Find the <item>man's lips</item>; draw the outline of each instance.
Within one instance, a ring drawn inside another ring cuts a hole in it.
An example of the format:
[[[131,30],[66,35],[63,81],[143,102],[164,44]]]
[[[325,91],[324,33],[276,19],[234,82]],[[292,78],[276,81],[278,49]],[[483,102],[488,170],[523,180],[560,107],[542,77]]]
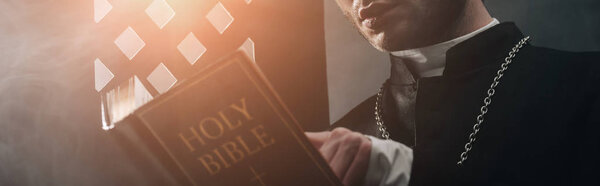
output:
[[[379,27],[384,24],[385,20],[383,15],[389,11],[390,10],[394,8],[394,4],[373,3],[366,7],[359,8],[358,11],[359,20],[363,26],[371,29],[375,29]]]

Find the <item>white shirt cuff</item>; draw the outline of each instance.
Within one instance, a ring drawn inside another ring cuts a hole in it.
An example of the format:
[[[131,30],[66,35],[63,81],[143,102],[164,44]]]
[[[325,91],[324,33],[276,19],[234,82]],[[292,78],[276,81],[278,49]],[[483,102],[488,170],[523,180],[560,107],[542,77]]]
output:
[[[368,136],[372,143],[372,146],[368,169],[365,178],[364,185],[371,186],[377,185],[382,186],[386,186],[390,185],[397,186],[408,186],[413,158],[413,154],[412,149],[398,142],[390,140],[383,140],[372,136]]]

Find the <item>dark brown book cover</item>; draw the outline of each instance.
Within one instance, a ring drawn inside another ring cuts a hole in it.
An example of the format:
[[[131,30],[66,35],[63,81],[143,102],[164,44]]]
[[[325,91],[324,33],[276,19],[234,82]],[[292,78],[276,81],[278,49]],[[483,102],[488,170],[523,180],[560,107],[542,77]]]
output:
[[[115,129],[111,131],[130,153],[134,163],[141,164],[140,168],[158,175],[169,174],[170,183],[201,185],[342,185],[318,152],[310,143],[297,122],[257,67],[240,51],[210,66],[139,108],[135,112],[116,124]]]

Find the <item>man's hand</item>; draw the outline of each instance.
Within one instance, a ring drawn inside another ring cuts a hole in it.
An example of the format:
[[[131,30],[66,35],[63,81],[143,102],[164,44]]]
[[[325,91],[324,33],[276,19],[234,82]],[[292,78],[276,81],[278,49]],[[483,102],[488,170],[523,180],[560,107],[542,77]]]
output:
[[[308,138],[314,146],[318,149],[330,166],[338,178],[342,181],[344,185],[358,185],[362,182],[368,168],[372,142],[365,136],[359,133],[351,131],[345,128],[336,128],[330,132],[329,131],[321,132],[305,132]]]

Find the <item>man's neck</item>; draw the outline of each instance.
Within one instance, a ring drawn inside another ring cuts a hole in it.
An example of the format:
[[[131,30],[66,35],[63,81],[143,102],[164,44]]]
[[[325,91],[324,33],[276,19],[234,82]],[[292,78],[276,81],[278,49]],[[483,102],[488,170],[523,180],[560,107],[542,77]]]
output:
[[[434,41],[427,46],[400,51],[391,52],[392,59],[392,66],[394,66],[394,61],[413,61],[399,66],[410,69],[417,78],[424,76],[433,76],[440,75],[445,65],[445,52],[451,47],[473,36],[480,32],[497,24],[497,20],[491,17],[481,0],[473,0],[467,2],[464,8],[463,14],[459,16],[449,28],[443,28],[447,31],[445,33],[438,36]],[[392,67],[392,80],[394,75],[398,75],[398,70]]]
[[[459,18],[454,21],[450,28],[447,28],[447,32],[439,37],[436,42],[431,43],[440,43],[446,41],[465,35],[485,26],[490,23],[493,19],[489,13],[481,0],[471,0],[466,3],[463,13]]]
[[[442,75],[442,73],[445,67],[446,55],[447,50],[456,45],[500,23],[496,19],[492,19],[490,22],[474,31],[453,39],[432,45],[420,48],[390,52],[392,65],[391,77],[392,83],[401,81],[398,79],[410,79],[424,77],[429,77]],[[406,70],[398,69],[401,68],[406,68],[410,69],[411,74],[406,74]],[[406,78],[406,76],[415,76],[411,78]]]

